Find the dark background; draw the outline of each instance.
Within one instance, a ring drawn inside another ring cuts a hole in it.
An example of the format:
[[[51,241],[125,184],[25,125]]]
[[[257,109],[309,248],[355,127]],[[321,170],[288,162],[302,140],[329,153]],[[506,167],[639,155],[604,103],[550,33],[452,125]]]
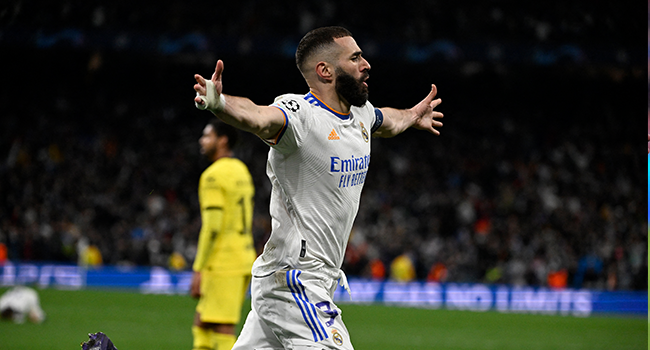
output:
[[[225,60],[224,92],[248,97],[258,104],[270,104],[278,94],[308,92],[293,61],[294,49],[303,33],[319,25],[343,25],[351,30],[371,65],[370,100],[375,106],[409,108],[426,96],[431,83],[437,84],[445,124],[439,137],[412,130],[392,139],[373,139],[372,161],[344,267],[348,274],[372,278],[372,266],[384,265],[388,279],[393,258],[408,256],[419,280],[501,283],[549,286],[549,275],[567,274],[566,286],[602,289],[647,289],[647,191],[640,118],[646,102],[646,69],[641,36],[645,27],[644,9],[582,1],[520,4],[514,1],[450,2],[416,1],[403,5],[374,2],[325,1],[321,3],[240,1],[223,3],[175,2],[136,8],[129,2],[76,2],[16,1],[0,7],[0,201],[0,238],[11,261],[53,261],[86,263],[83,253],[87,246],[97,246],[105,264],[170,266],[169,258],[175,252],[191,265],[200,224],[196,188],[201,171],[209,164],[198,154],[198,138],[210,115],[192,107],[194,74],[210,75],[217,59]],[[245,134],[236,154],[248,164],[257,184],[255,235],[260,250],[269,233],[268,201],[270,185],[264,174],[267,147],[253,136]],[[433,276],[433,266],[440,266],[446,274]]]

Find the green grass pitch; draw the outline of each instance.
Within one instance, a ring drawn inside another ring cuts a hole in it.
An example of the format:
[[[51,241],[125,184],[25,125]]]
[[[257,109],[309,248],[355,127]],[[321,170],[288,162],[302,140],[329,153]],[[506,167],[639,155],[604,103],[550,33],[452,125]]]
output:
[[[647,318],[599,317],[580,318],[557,316],[438,310],[341,304],[344,320],[351,334],[353,344],[357,350],[409,349],[461,350],[484,349],[504,350],[607,349],[648,349],[648,337]],[[144,295],[133,292],[96,290],[69,291],[46,289],[39,291],[43,308],[49,317],[42,325],[28,324],[16,325],[7,321],[0,323],[0,350],[39,350],[80,349],[80,343],[88,339],[87,333],[101,331],[106,333],[120,350],[190,350],[192,340],[190,328],[196,302],[188,296],[172,295]],[[0,294],[7,289],[0,288]]]

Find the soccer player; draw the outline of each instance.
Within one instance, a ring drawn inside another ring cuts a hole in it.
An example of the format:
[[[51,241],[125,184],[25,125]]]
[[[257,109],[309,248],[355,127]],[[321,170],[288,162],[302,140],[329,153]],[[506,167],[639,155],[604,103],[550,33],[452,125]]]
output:
[[[209,349],[230,350],[235,342],[235,325],[240,321],[241,309],[250,280],[251,268],[256,256],[251,230],[252,222],[254,187],[251,175],[243,162],[233,157],[232,149],[237,141],[238,131],[233,127],[215,119],[206,125],[199,140],[201,151],[212,163],[201,175],[199,183],[199,198],[202,223],[196,256],[193,266],[194,273],[191,283],[191,295],[199,300],[192,329],[194,350]]]
[[[370,65],[349,31],[341,27],[322,27],[309,32],[301,39],[296,52],[296,63],[311,91],[303,95],[292,94],[280,95],[271,106],[256,105],[250,99],[223,94],[223,62],[218,59],[213,77],[208,81],[196,73],[194,90],[198,93],[194,100],[197,108],[209,110],[220,119],[238,128],[255,134],[270,146],[267,163],[267,174],[272,184],[270,211],[272,219],[272,233],[261,254],[253,264],[251,289],[252,307],[234,349],[353,349],[348,332],[341,318],[341,312],[332,299],[338,282],[349,291],[345,274],[340,269],[351,229],[358,210],[359,201],[370,160],[371,136],[392,137],[412,127],[440,135],[434,127],[441,127],[442,113],[433,110],[442,102],[435,98],[437,91],[435,85],[423,100],[410,109],[376,108],[367,100]]]
[[[31,288],[23,286],[16,286],[6,291],[0,298],[0,318],[11,320],[17,323],[24,323],[25,319],[26,319],[33,323],[42,323],[45,319],[45,314],[41,307],[37,292]]]

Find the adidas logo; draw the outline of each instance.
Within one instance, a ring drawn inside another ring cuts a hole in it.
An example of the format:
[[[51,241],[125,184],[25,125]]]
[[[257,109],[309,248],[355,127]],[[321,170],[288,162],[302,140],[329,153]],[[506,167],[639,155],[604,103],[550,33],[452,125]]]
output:
[[[340,138],[334,129],[332,129],[332,130],[328,137],[328,140],[339,140]]]

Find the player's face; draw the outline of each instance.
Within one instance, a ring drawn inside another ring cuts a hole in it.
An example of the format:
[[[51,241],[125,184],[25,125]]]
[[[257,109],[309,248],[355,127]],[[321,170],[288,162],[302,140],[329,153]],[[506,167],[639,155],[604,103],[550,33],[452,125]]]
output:
[[[203,133],[199,140],[200,148],[200,152],[204,155],[211,159],[217,150],[217,136],[215,131],[212,125],[208,125],[203,129]]]
[[[360,79],[356,79],[351,75],[341,69],[342,68],[336,67],[337,78],[335,84],[335,88],[338,94],[342,97],[349,103],[354,106],[360,107],[364,105],[368,98],[368,88],[364,81],[368,77],[363,77]]]
[[[341,51],[336,69],[336,80],[335,87],[338,94],[344,98],[352,105],[360,107],[364,105],[368,98],[368,86],[366,81],[369,77],[370,66],[367,60],[362,56],[362,52],[352,37],[335,38],[335,41],[341,46]]]

